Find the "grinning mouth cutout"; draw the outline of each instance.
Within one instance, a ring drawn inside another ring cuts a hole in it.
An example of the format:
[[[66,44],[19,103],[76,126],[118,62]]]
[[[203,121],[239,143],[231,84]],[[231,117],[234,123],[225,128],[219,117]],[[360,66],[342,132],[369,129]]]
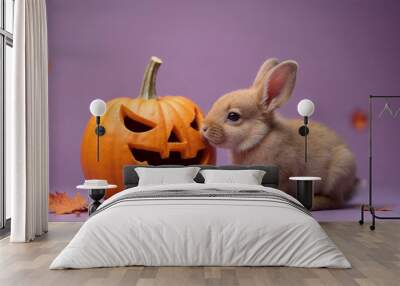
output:
[[[142,162],[146,162],[150,165],[191,165],[202,164],[202,160],[204,153],[204,148],[198,151],[195,157],[186,159],[182,157],[180,152],[170,151],[169,158],[162,159],[159,152],[150,151],[137,148],[131,146],[130,148],[133,158],[137,161]]]

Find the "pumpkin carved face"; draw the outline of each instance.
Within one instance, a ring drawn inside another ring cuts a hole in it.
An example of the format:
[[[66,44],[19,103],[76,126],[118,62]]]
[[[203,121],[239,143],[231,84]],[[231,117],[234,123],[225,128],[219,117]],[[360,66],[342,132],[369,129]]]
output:
[[[106,179],[111,183],[116,183],[119,187],[107,193],[106,198],[123,189],[122,169],[126,165],[155,165],[178,164],[184,165],[199,164],[215,164],[215,149],[206,143],[199,132],[199,128],[203,119],[203,115],[199,107],[192,101],[182,96],[171,96],[157,97],[155,93],[155,82],[156,74],[161,62],[158,58],[152,57],[145,74],[140,96],[134,99],[128,98],[118,98],[107,102],[107,111],[103,117],[101,123],[105,128],[106,132],[100,139],[100,161],[96,159],[97,138],[95,133],[96,125],[95,117],[90,119],[84,133],[81,148],[81,164],[86,179]]]

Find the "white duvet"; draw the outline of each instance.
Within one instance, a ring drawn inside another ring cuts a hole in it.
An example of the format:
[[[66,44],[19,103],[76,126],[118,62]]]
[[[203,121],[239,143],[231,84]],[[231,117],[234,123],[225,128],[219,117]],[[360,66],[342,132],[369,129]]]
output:
[[[341,252],[330,239],[318,223],[310,216],[291,205],[254,198],[167,198],[160,198],[126,201],[115,204],[110,204],[120,197],[133,192],[176,190],[202,190],[211,188],[219,190],[261,190],[280,195],[295,201],[293,198],[278,190],[261,186],[229,184],[181,184],[173,185],[136,187],[120,192],[103,203],[100,208],[105,209],[87,220],[72,240],[51,264],[50,269],[108,267],[135,265],[158,266],[278,266],[351,268],[350,264]]]

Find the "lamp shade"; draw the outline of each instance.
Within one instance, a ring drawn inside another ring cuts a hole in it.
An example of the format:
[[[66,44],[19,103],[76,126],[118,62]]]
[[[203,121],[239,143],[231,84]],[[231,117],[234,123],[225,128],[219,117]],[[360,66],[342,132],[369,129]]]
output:
[[[94,99],[90,104],[90,111],[93,116],[103,116],[106,111],[106,104],[103,100],[99,99]]]
[[[308,117],[312,115],[314,112],[315,107],[313,102],[311,100],[307,99],[302,99],[298,104],[297,109],[299,114],[304,117]]]

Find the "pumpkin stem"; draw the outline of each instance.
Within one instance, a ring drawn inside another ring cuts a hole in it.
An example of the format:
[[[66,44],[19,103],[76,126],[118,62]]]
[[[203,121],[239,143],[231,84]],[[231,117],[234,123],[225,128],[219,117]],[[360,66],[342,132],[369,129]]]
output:
[[[142,83],[140,94],[140,97],[144,99],[153,99],[157,97],[156,92],[156,79],[157,73],[159,68],[162,63],[162,60],[158,58],[153,56],[150,60],[149,64],[147,66]]]

